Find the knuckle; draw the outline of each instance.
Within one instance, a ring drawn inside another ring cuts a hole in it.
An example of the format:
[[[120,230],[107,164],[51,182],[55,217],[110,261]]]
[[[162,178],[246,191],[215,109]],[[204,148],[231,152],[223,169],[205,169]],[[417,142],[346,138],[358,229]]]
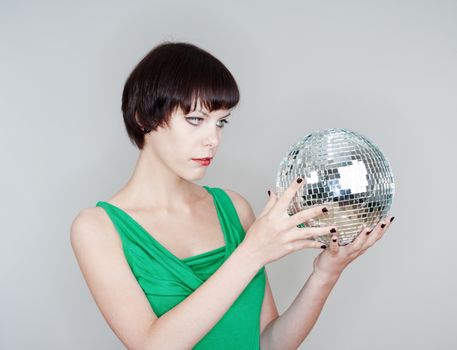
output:
[[[364,252],[372,246],[372,244],[366,244],[361,250]]]
[[[273,211],[271,211],[267,213],[261,218],[268,224],[270,224],[273,220],[274,216],[272,212]]]
[[[326,249],[328,249],[330,245],[329,244],[328,242],[323,242],[319,241],[312,239],[314,240],[306,240],[309,242],[308,244],[313,247],[320,248],[324,245],[326,246]]]
[[[290,243],[285,244],[285,248],[287,252],[293,252],[295,248],[294,244],[290,242]]]
[[[355,251],[361,250],[359,249],[361,248],[363,244],[359,241],[357,243],[357,241],[353,243],[352,248]]]
[[[314,209],[305,209],[296,214],[297,216],[297,220],[298,220],[303,223],[306,222],[315,216],[313,210]]]
[[[380,230],[377,230],[373,236],[377,239],[383,234],[383,230],[382,229],[378,229]]]
[[[361,234],[359,234],[356,238],[354,243],[357,245],[363,245],[369,237],[370,236],[365,233]]]
[[[306,227],[297,227],[293,230],[299,235],[305,237],[305,236],[309,236],[313,235],[312,228]]]
[[[275,230],[278,230],[279,228],[279,221],[275,214],[269,213],[264,217],[265,221],[265,224],[269,227]]]
[[[359,255],[360,251],[361,250],[355,249],[354,249],[350,251],[348,255],[349,259],[353,259]]]

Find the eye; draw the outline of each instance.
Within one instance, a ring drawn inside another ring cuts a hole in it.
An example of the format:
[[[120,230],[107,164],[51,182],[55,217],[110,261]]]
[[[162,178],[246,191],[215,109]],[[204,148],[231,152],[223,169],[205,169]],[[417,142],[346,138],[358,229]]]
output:
[[[218,125],[219,128],[223,128],[224,126],[224,124],[228,124],[229,122],[229,121],[225,119],[221,119],[220,122],[223,124]],[[187,117],[184,119],[189,120],[195,120],[197,121],[202,120],[205,118],[195,117]],[[198,123],[196,124],[192,122],[189,123],[195,126],[198,126]]]
[[[200,120],[204,118],[194,117],[187,117],[184,119],[189,120]],[[192,123],[190,124],[197,125],[193,123]]]
[[[224,124],[228,124],[229,122],[229,121],[225,119],[221,119],[220,121],[222,124],[222,125],[218,127],[223,128],[224,126]]]

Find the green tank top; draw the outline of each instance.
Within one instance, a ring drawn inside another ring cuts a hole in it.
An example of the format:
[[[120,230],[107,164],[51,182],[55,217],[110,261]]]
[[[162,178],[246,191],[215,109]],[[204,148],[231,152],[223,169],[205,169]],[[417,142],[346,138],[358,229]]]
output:
[[[244,239],[245,233],[235,208],[230,198],[222,188],[203,186],[212,196],[225,241],[225,245],[216,249],[183,259],[178,258],[163,246],[136,221],[123,210],[107,202],[99,201],[96,205],[104,208],[119,233],[126,259],[133,273],[145,294],[155,314],[159,317],[181,302],[195,290],[218,269]],[[263,266],[219,321],[196,345],[193,349],[218,349],[255,350],[260,349],[260,317],[266,282],[265,273]]]

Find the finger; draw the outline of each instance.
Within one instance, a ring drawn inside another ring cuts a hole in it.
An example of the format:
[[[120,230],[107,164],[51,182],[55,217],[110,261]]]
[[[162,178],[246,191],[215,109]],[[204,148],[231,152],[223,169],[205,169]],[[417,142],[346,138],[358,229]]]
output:
[[[382,238],[385,233],[390,226],[391,223],[393,219],[393,216],[389,216],[385,218],[384,223],[385,226],[383,228],[383,225],[380,226],[381,230],[380,237],[378,239]]]
[[[295,227],[282,234],[285,240],[290,241],[302,239],[312,238],[313,237],[327,235],[331,235],[336,232],[336,226],[324,226],[322,227],[305,227],[301,228],[299,227]]]
[[[383,230],[386,226],[386,221],[385,219],[381,219],[372,230],[366,233],[370,236],[369,237],[366,242],[366,245],[371,246],[378,240],[382,237]]]
[[[332,254],[337,254],[339,250],[338,237],[336,233],[331,237],[329,248],[327,250]]]
[[[291,227],[292,225],[296,226],[302,223],[304,223],[315,217],[323,214],[328,213],[328,207],[325,205],[318,205],[320,206],[316,206],[306,209],[304,209],[294,214],[289,218],[290,223]]]
[[[296,177],[289,186],[279,198],[276,203],[273,209],[272,210],[279,212],[277,213],[282,213],[287,210],[289,206],[292,199],[295,195],[299,189],[306,181],[300,177]],[[300,183],[297,181],[301,179]]]
[[[369,230],[365,230],[365,236],[370,236],[365,241],[362,247],[361,246],[361,250],[360,254],[362,254],[377,241],[382,237],[384,233],[390,225],[390,224],[393,220],[391,215],[391,217],[387,218],[387,220],[381,220],[371,231]]]
[[[260,217],[264,216],[267,212],[268,213],[275,204],[277,200],[277,197],[274,191],[267,190],[270,191],[269,198],[269,199],[266,205],[263,209],[259,216]]]
[[[365,248],[366,248],[366,243],[369,237],[370,236],[366,233],[370,231],[371,231],[370,227],[365,227],[356,238],[350,245],[350,247],[351,253],[356,252],[358,252]]]
[[[304,239],[302,240],[297,240],[290,243],[293,251],[297,251],[305,248],[309,248],[326,249],[326,245],[320,242],[314,240]]]
[[[388,226],[384,228],[384,232],[389,228],[392,223],[392,221],[393,221],[395,217],[390,215],[390,217],[389,215],[386,219],[386,226]]]

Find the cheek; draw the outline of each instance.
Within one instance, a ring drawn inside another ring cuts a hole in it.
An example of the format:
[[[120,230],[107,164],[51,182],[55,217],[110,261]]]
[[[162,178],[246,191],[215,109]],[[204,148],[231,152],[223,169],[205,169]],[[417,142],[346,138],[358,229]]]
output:
[[[194,130],[185,120],[181,123],[176,120],[172,120],[171,127],[158,138],[156,143],[162,157],[168,161],[172,161],[174,163],[191,162],[192,157],[199,156],[194,152],[198,151],[196,144],[196,136]]]
[[[178,136],[174,135],[174,137],[167,138],[166,144],[166,148],[165,152],[170,155],[170,159],[173,159],[177,161],[184,161],[189,160],[196,155],[192,155],[193,147],[190,140],[189,135],[182,136]]]

